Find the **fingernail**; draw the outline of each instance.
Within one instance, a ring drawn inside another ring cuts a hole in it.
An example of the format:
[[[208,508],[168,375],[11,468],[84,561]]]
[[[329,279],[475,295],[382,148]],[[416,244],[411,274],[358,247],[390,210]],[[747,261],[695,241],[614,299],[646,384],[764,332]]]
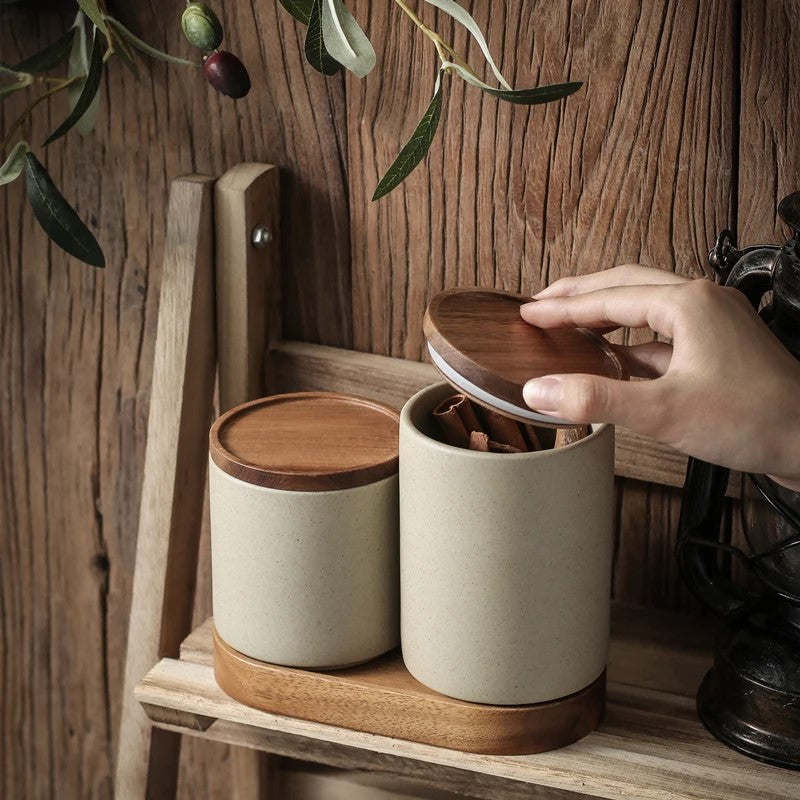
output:
[[[537,304],[536,302],[527,302],[529,303],[522,304],[520,307],[520,312],[522,313],[529,310],[533,309]]]
[[[545,287],[544,289],[540,290],[537,294],[533,295],[534,300],[544,296],[550,291],[550,287]]]
[[[562,388],[561,380],[557,377],[549,376],[528,381],[523,388],[523,396],[526,404],[534,410],[545,411],[557,411],[560,403]]]

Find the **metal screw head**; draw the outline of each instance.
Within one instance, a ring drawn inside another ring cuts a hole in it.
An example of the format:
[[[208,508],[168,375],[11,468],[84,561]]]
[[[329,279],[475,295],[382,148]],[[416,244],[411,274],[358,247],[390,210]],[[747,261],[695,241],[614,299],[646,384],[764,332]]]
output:
[[[254,228],[251,235],[251,242],[254,247],[261,250],[273,241],[273,235],[266,225],[262,224],[258,224]]]

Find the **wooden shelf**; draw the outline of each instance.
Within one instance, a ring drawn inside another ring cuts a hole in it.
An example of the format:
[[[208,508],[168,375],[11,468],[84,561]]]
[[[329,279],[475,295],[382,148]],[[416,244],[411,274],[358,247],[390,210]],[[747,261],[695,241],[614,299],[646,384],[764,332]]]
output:
[[[701,620],[616,604],[613,613],[606,720],[599,730],[576,744],[557,751],[531,756],[493,756],[469,754],[257,711],[232,700],[219,689],[213,676],[212,627],[210,619],[184,641],[179,659],[162,659],[137,686],[135,695],[151,719],[159,727],[337,767],[377,772],[414,782],[484,798],[533,798],[561,800],[597,797],[623,800],[796,800],[800,795],[800,774],[757,763],[721,745],[708,734],[696,718],[693,693],[710,662],[711,633]]]

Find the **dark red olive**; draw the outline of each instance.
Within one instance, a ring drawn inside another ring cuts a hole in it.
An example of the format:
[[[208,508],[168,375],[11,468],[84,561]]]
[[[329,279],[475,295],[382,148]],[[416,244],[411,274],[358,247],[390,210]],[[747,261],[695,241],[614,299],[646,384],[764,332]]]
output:
[[[204,60],[204,73],[209,84],[219,92],[235,99],[240,99],[247,95],[251,87],[251,81],[246,68],[236,56],[226,51],[218,51]]]

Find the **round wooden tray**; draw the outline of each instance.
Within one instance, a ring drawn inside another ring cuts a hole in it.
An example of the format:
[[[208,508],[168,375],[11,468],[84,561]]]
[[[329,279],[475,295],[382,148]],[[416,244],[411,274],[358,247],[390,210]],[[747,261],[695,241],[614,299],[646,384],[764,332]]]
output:
[[[605,671],[591,684],[577,693],[553,701],[531,705],[503,706],[471,703],[444,696],[419,683],[406,669],[398,649],[362,665],[331,671],[312,671],[267,664],[245,656],[225,643],[214,631],[214,667],[217,683],[232,699],[263,711],[375,734],[474,753],[511,755],[532,754],[560,748],[577,741],[599,726],[604,712],[606,675]]]

